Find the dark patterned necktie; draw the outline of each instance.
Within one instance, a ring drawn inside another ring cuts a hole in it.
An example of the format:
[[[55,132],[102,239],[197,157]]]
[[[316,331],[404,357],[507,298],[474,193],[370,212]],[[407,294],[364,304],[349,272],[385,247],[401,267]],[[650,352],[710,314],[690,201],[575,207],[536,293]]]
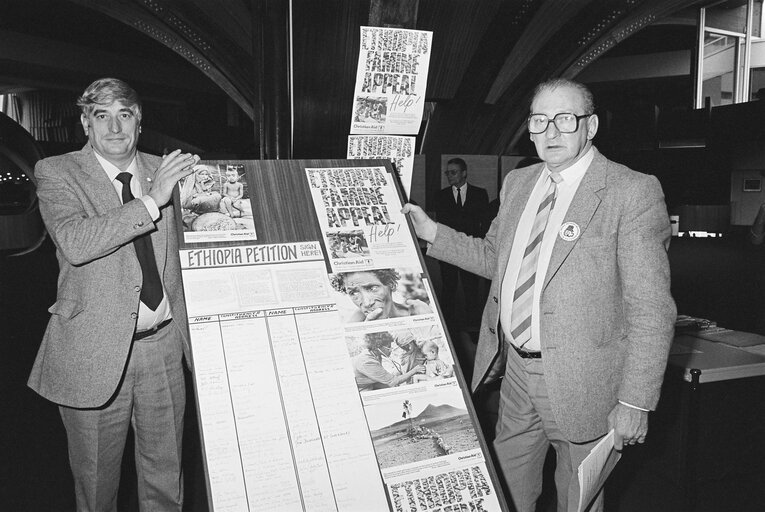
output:
[[[147,307],[154,311],[162,301],[163,295],[161,280],[159,275],[150,235],[146,234],[134,239],[133,242],[143,275],[143,280],[140,299]],[[127,172],[122,172],[117,175],[116,179],[122,183],[122,199],[124,205],[135,199],[130,188],[130,182],[132,178],[132,174]]]

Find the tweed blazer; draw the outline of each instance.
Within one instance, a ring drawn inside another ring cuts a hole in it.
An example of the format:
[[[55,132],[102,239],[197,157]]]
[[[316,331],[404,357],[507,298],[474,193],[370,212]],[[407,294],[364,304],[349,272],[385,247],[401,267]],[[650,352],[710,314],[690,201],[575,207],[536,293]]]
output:
[[[91,145],[87,144],[82,150],[41,160],[35,167],[41,215],[56,247],[59,266],[57,300],[49,309],[51,316],[27,384],[42,396],[58,404],[81,408],[99,407],[107,402],[117,388],[127,361],[138,315],[142,274],[132,241],[137,236],[150,232],[159,271],[169,300],[175,327],[182,342],[186,360],[190,362],[186,313],[181,280],[173,206],[169,204],[160,210],[160,218],[154,223],[142,201],[137,199],[123,205],[113,185],[96,158]],[[150,189],[151,179],[161,162],[159,157],[138,152],[136,175],[145,191]]]
[[[581,442],[593,439],[607,432],[607,416],[619,400],[649,410],[654,409],[658,401],[676,317],[676,308],[670,293],[670,278],[667,251],[670,235],[670,225],[661,188],[655,177],[636,172],[608,160],[595,149],[595,156],[585,174],[564,218],[564,223],[575,222],[581,232],[575,240],[556,239],[540,299],[540,334],[543,366],[552,410],[563,433],[570,441]],[[493,280],[484,312],[478,343],[472,389],[503,376],[507,354],[499,321],[499,313],[504,301],[512,301],[500,294],[512,244],[521,215],[544,163],[509,172],[503,185],[500,211],[484,239],[472,238],[439,224],[436,237],[427,254]]]

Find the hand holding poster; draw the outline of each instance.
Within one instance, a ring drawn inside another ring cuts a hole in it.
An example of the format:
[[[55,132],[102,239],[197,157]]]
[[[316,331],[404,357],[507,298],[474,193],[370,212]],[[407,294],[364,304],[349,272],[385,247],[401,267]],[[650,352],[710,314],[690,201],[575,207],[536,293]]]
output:
[[[378,27],[361,27],[361,40],[359,61],[357,72],[351,128],[352,134],[418,134],[423,112],[432,37],[432,32]]]

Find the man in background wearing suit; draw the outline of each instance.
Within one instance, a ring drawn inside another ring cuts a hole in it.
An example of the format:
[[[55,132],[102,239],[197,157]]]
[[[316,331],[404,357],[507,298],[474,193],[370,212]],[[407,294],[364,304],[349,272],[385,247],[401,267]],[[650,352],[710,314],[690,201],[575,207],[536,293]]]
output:
[[[657,406],[677,311],[671,297],[667,247],[670,237],[670,225],[661,188],[655,177],[638,173],[605,158],[591,144],[599,126],[591,94],[584,85],[558,78],[536,87],[527,126],[542,163],[510,172],[503,185],[500,211],[484,239],[473,238],[430,220],[418,206],[406,205],[402,211],[410,214],[419,237],[432,243],[428,254],[494,280],[483,316],[472,383],[473,390],[502,377],[498,419],[494,448],[516,509],[521,512],[533,511],[542,487],[542,467],[550,444],[558,454],[555,473],[559,512],[577,510],[579,494],[576,468],[602,436],[614,428],[616,448],[644,442],[648,429],[648,412]],[[602,491],[588,510],[603,510]]]
[[[137,93],[121,80],[106,78],[91,83],[77,102],[82,111],[81,122],[89,141],[82,150],[41,160],[35,167],[41,215],[56,247],[60,270],[56,302],[28,382],[37,393],[58,405],[66,432],[78,511],[115,511],[122,456],[129,425],[134,425],[138,490],[142,510],[181,510],[183,498],[181,455],[185,393],[182,357],[189,359],[186,314],[181,283],[173,207],[169,202],[178,179],[190,174],[199,157],[176,150],[162,158],[136,151],[143,113]]]
[[[488,229],[487,217],[489,209],[488,195],[486,189],[467,184],[467,163],[461,158],[452,158],[447,163],[447,167],[444,173],[450,186],[439,191],[436,204],[436,219],[441,223],[459,232],[475,237],[483,237]],[[468,325],[478,325],[480,321],[481,307],[486,298],[479,293],[480,278],[476,275],[444,261],[440,263],[442,284],[441,303],[446,322],[453,323],[458,282],[461,281],[466,306],[465,317]]]

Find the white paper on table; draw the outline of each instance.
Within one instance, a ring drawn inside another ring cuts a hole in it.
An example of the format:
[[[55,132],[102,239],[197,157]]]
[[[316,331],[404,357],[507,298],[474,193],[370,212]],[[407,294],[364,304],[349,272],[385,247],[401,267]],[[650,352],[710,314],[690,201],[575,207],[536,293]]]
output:
[[[578,512],[583,512],[600,490],[620,458],[622,454],[614,449],[614,430],[611,430],[591,451],[589,455],[583,460],[578,469],[578,475],[580,491],[578,508]]]

